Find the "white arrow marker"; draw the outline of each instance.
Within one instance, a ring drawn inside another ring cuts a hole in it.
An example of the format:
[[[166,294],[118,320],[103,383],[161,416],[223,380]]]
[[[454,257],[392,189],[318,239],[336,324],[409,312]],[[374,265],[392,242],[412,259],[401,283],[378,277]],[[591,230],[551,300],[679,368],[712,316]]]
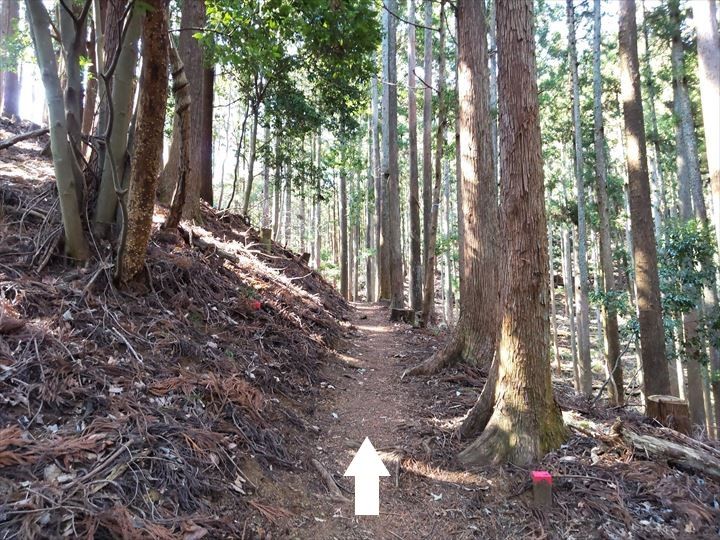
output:
[[[367,436],[343,476],[355,476],[355,515],[379,515],[379,476],[391,476]]]

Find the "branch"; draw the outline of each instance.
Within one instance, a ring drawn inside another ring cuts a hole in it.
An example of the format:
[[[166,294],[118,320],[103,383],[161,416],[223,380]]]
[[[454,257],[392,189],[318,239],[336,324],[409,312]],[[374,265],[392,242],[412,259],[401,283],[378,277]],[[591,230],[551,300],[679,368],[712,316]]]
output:
[[[433,31],[439,31],[438,28],[429,27],[421,24],[412,22],[402,17],[397,13],[389,9],[383,1],[383,9],[400,21],[413,26],[417,28],[427,29]]]
[[[0,141],[0,150],[8,148],[18,143],[28,139],[44,135],[49,132],[49,128],[41,128],[32,131],[26,132],[2,141]]]

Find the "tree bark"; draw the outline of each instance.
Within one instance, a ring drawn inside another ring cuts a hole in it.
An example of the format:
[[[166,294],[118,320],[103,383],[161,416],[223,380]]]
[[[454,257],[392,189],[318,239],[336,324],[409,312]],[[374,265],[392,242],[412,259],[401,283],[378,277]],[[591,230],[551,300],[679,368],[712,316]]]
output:
[[[340,235],[340,292],[344,299],[349,300],[349,264],[348,241],[348,226],[347,203],[347,173],[341,169],[339,176]]]
[[[375,200],[376,196],[374,182],[373,145],[373,119],[371,115],[368,125],[368,166],[365,192],[366,190],[365,219],[366,224],[365,235],[366,263],[366,300],[373,303],[376,299],[376,262],[377,254],[373,254],[373,244],[375,236]]]
[[[265,152],[263,162],[263,181],[262,204],[262,216],[261,227],[263,231],[269,231],[271,230],[271,195],[270,172],[270,165],[267,156]],[[266,125],[264,131],[264,138],[263,136],[264,145],[269,148],[271,141],[270,130],[269,125]],[[270,232],[266,234],[271,234]]]
[[[445,23],[440,24],[439,41],[438,84],[438,99],[439,103],[434,171],[435,176],[432,193],[432,205],[428,230],[427,250],[425,255],[424,284],[421,325],[426,326],[431,324],[434,318],[435,290],[436,250],[438,220],[440,201],[440,193],[442,178],[442,162],[444,151],[447,116],[445,100],[446,75],[445,70],[446,65],[445,58]],[[445,6],[445,1],[441,0],[440,20],[444,22]],[[465,305],[465,298],[462,303]],[[453,352],[452,356],[457,356]]]
[[[498,90],[501,97],[499,112],[500,167],[502,171],[500,223],[505,248],[501,260],[503,318],[497,359],[497,375],[491,416],[481,435],[459,454],[459,461],[466,465],[498,464],[507,461],[521,466],[538,461],[548,452],[560,446],[567,436],[560,409],[553,397],[549,359],[549,323],[548,258],[538,95],[537,91],[532,0],[506,0],[497,4]],[[467,0],[458,0],[459,11]]]
[[[50,141],[65,237],[65,251],[67,255],[79,261],[85,261],[89,256],[88,244],[83,229],[78,199],[78,187],[82,185],[83,180],[72,148],[69,142],[63,96],[58,73],[58,68],[51,38],[51,23],[49,15],[42,2],[26,0],[26,12],[34,43],[34,48],[44,87],[48,106],[50,133]]]
[[[250,135],[250,141],[248,165],[247,176],[245,187],[242,210],[242,216],[248,216],[250,201],[252,191],[254,176],[254,167],[256,159],[258,122],[259,118],[259,108],[257,104],[252,105],[252,119]]]
[[[690,102],[685,79],[684,54],[681,34],[679,4],[678,0],[670,0],[668,6],[672,28],[671,59],[673,74],[674,108],[676,124],[676,155],[678,171],[678,197],[680,204],[680,220],[685,223],[694,219],[692,204],[692,185],[701,184]],[[706,418],[703,396],[703,384],[701,370],[702,347],[698,346],[698,331],[699,313],[696,307],[682,315],[684,336],[683,349],[685,362],[687,367],[688,401],[692,423],[704,427]],[[691,285],[685,285],[687,294],[700,300],[701,292]]]
[[[201,190],[209,170],[210,182],[212,178],[211,148],[211,140],[207,142],[207,120],[205,116],[208,112],[212,117],[212,107],[207,111],[208,99],[206,93],[208,83],[205,78],[210,75],[206,68],[204,55],[201,44],[193,37],[198,28],[202,28],[205,23],[205,0],[186,1],[182,5],[181,27],[179,41],[179,52],[186,69],[192,103],[190,109],[191,134],[190,149],[190,170],[188,174],[186,200],[182,216],[187,219],[194,219],[199,215]],[[168,160],[161,175],[158,197],[161,201],[167,203],[170,199],[178,175],[180,134],[173,134]],[[208,142],[210,146],[210,153],[208,153]]]
[[[191,104],[189,85],[179,53],[173,42],[169,40],[170,63],[173,85],[172,89],[175,97],[175,121],[174,131],[177,130],[180,135],[179,148],[179,165],[177,182],[173,194],[168,215],[164,224],[164,228],[174,228],[179,225],[186,197],[187,178],[189,170],[190,146],[190,116],[189,112]]]
[[[617,314],[614,298],[615,288],[614,268],[612,255],[611,232],[608,203],[607,184],[607,163],[605,151],[605,141],[602,98],[601,55],[601,0],[594,0],[593,80],[594,108],[594,139],[596,179],[596,191],[599,219],[599,253],[603,292],[607,298],[602,307],[605,344],[606,367],[611,379],[609,386],[610,402],[616,406],[622,405],[624,401],[623,370],[620,355],[620,341]]]
[[[621,93],[625,129],[626,155],[629,184],[629,199],[640,330],[645,395],[666,394],[670,393],[668,366],[665,356],[664,332],[657,265],[657,255],[651,210],[650,191],[647,165],[645,135],[637,47],[637,30],[634,0],[626,0],[619,4],[619,46]]]
[[[317,139],[317,167],[319,171],[315,189],[315,207],[314,238],[315,264],[316,270],[320,271],[321,261],[321,233],[320,229],[321,223],[321,180],[322,148],[321,142],[322,140],[322,131],[319,129]]]
[[[384,14],[386,21],[388,47],[386,52],[387,56],[384,63],[386,71],[383,99],[386,106],[383,110],[383,125],[385,129],[383,133],[384,145],[387,151],[386,166],[384,172],[387,188],[386,200],[388,207],[388,225],[386,237],[388,244],[391,308],[404,309],[404,287],[403,262],[401,240],[401,213],[400,209],[397,116],[397,70],[396,66],[397,48],[397,40],[396,36],[397,20],[386,11]],[[388,0],[388,10],[397,13],[397,0]]]
[[[2,115],[6,117],[19,117],[19,98],[20,88],[16,65],[11,67],[2,73]],[[17,0],[4,0],[3,3],[0,23],[5,31],[5,35],[8,36],[17,29],[12,27],[19,19],[19,6],[20,2]]]
[[[117,278],[122,283],[127,283],[135,278],[143,271],[148,243],[151,235],[154,204],[162,151],[163,133],[168,86],[168,28],[164,0],[145,0],[151,8],[146,13],[142,34],[142,52],[143,64],[141,74],[141,83],[138,104],[138,114],[135,138],[135,150],[132,156],[131,173],[128,197],[128,219],[126,235],[123,236],[119,252],[119,272]]]
[[[408,111],[409,133],[409,198],[410,230],[410,302],[413,310],[418,311],[422,308],[422,288],[421,235],[418,168],[416,79],[415,73],[416,63],[415,4],[415,0],[408,0],[408,71]]]
[[[284,245],[289,248],[292,237],[292,172],[289,165],[286,162],[287,169],[285,179],[285,200],[284,229]]]
[[[718,246],[720,246],[720,123],[718,119],[720,115],[720,40],[716,18],[716,9],[715,0],[701,0],[692,3],[693,16],[697,37],[698,65],[703,122],[706,146],[706,152],[709,170],[713,213],[713,221]]]
[[[578,334],[578,344],[581,392],[587,398],[592,394],[592,365],[590,349],[589,313],[588,290],[589,279],[587,261],[587,238],[585,208],[584,163],[582,144],[580,109],[580,99],[575,31],[575,16],[573,0],[566,0],[567,21],[569,36],[568,58],[570,66],[572,82],[573,102],[572,112],[574,132],[575,170],[575,177],[577,194],[578,240],[576,251],[578,266],[577,308],[578,318],[577,324]]]
[[[432,43],[432,0],[424,0],[424,19],[425,27],[424,34],[424,74],[423,97],[423,258],[427,258],[432,205],[432,125]]]
[[[94,231],[100,237],[108,237],[110,225],[115,222],[118,199],[122,190],[122,179],[125,173],[129,130],[132,113],[132,103],[134,96],[135,74],[138,57],[138,45],[144,17],[142,8],[134,6],[122,43],[118,43],[120,52],[112,79],[111,102],[101,105],[104,118],[99,121],[99,126],[107,131],[101,135],[106,137],[106,154],[103,165],[98,197],[96,201]],[[99,93],[105,96],[105,84]],[[106,123],[111,120],[111,125]]]

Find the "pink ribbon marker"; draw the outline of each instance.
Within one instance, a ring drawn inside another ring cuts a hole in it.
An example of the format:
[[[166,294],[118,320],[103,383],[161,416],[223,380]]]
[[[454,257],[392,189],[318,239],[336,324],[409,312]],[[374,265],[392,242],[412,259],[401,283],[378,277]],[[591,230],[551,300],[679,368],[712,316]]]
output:
[[[547,483],[552,485],[552,475],[547,471],[541,471],[531,471],[531,477],[533,484],[542,483]]]
[[[533,493],[535,506],[539,508],[549,508],[552,504],[552,475],[547,471],[531,471],[531,476],[533,487]]]

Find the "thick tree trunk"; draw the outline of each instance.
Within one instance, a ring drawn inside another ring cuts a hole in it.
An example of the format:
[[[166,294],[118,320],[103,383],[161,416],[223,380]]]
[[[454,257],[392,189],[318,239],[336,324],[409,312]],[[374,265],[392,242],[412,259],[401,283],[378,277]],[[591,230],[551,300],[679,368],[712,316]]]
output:
[[[586,398],[592,394],[592,364],[590,350],[589,312],[588,291],[589,279],[587,261],[587,238],[585,208],[584,164],[582,142],[580,112],[580,97],[576,46],[574,0],[566,0],[569,41],[568,55],[572,81],[573,103],[572,111],[574,131],[575,177],[577,194],[578,240],[576,251],[579,271],[578,276],[577,305],[578,319],[577,323],[578,335],[578,344],[581,392]]]
[[[499,112],[501,187],[501,230],[505,248],[501,261],[503,319],[498,352],[496,385],[491,416],[481,435],[458,456],[464,465],[498,464],[508,461],[521,466],[538,461],[548,452],[560,446],[567,436],[560,409],[553,397],[549,358],[548,261],[540,125],[535,62],[533,12],[533,0],[505,0],[497,5],[498,87],[501,98]],[[459,11],[467,0],[459,0]]]
[[[340,293],[347,301],[349,298],[349,265],[348,242],[348,227],[347,204],[347,181],[346,172],[342,169],[339,176],[340,233]]]
[[[19,117],[19,101],[20,87],[17,69],[17,65],[11,67],[2,73],[2,115],[8,117]],[[19,0],[5,0],[3,1],[0,23],[6,36],[10,35],[15,29],[14,27],[19,19]]]
[[[720,246],[720,123],[718,119],[720,115],[720,39],[717,25],[715,0],[700,0],[692,3],[693,17],[697,35],[698,65],[703,122],[706,144],[706,152],[710,176],[710,181],[712,197],[713,221],[718,246]]]
[[[377,77],[374,73],[371,82],[371,126],[372,148],[372,170],[374,186],[375,204],[374,208],[375,216],[374,245],[375,257],[375,274],[376,278],[374,296],[375,301],[380,300],[382,296],[384,274],[386,270],[382,254],[382,227],[384,226],[382,208],[382,184],[379,131],[378,93],[377,88],[378,83]]]
[[[444,275],[444,285],[445,293],[444,297],[445,305],[445,320],[448,326],[453,325],[453,315],[454,297],[452,285],[452,280],[453,274],[452,270],[451,249],[448,244],[445,250],[444,259],[445,270]],[[444,193],[445,211],[443,233],[447,243],[450,236],[451,228],[450,179],[449,162],[445,160],[443,169],[444,173]]]
[[[85,20],[76,25],[75,17],[80,17],[81,5],[75,5],[70,8],[72,15],[67,9],[59,8],[59,29],[62,42],[61,50],[63,55],[63,62],[65,74],[64,83],[64,96],[68,133],[75,152],[80,152],[80,147],[82,120],[82,105],[84,92],[80,59],[85,53]]]
[[[442,162],[444,151],[447,116],[445,98],[446,77],[445,68],[445,24],[441,24],[439,35],[438,94],[439,107],[438,112],[438,121],[436,135],[436,146],[434,170],[435,176],[432,193],[432,206],[428,231],[427,251],[425,255],[424,276],[424,285],[421,324],[426,327],[432,324],[434,317],[435,291],[436,249],[437,232],[442,176]],[[441,7],[440,20],[444,22],[445,6],[445,1],[441,0]],[[462,305],[465,306],[465,298]]]
[[[385,11],[388,47],[385,61],[386,73],[383,97],[386,106],[383,110],[383,124],[386,128],[383,132],[383,138],[388,140],[384,144],[387,151],[387,166],[384,172],[387,188],[386,200],[388,207],[388,225],[386,239],[388,243],[388,251],[390,266],[390,293],[391,307],[397,309],[404,309],[404,287],[403,264],[400,223],[401,219],[399,181],[398,137],[397,124],[398,120],[397,107],[397,70],[396,66],[397,46],[396,30],[397,26],[397,19]],[[397,0],[388,0],[388,10],[397,13]]]
[[[80,261],[86,260],[89,255],[88,245],[83,229],[78,199],[78,186],[82,185],[83,179],[80,173],[73,150],[69,142],[63,96],[58,73],[58,68],[51,38],[51,23],[49,15],[42,2],[26,0],[26,12],[34,43],[34,48],[44,87],[48,106],[50,131],[50,141],[65,237],[65,251],[67,255]]]
[[[88,70],[88,77],[83,107],[82,130],[83,136],[90,136],[93,131],[93,126],[97,101],[98,85],[99,76],[97,70],[97,64],[95,42],[95,30],[91,27],[91,33],[87,45],[87,54],[90,64]],[[88,155],[90,151],[89,146],[85,145],[85,154]]]
[[[427,258],[432,205],[432,114],[432,39],[433,35],[431,30],[433,21],[432,12],[432,0],[424,0],[424,22],[425,26],[424,35],[424,74],[423,97],[423,217],[423,258]]]
[[[146,11],[142,34],[142,53],[143,63],[141,75],[142,84],[140,88],[138,104],[138,114],[135,138],[135,150],[132,156],[131,173],[127,207],[128,211],[128,220],[126,233],[122,238],[119,253],[119,271],[117,277],[121,283],[126,283],[134,279],[143,271],[147,248],[151,233],[155,195],[160,166],[160,157],[162,153],[163,132],[168,86],[168,28],[164,0],[145,0],[151,8]]]
[[[669,381],[668,366],[665,356],[664,332],[657,265],[657,255],[651,210],[650,191],[647,164],[643,110],[640,86],[637,46],[637,31],[634,0],[626,0],[619,4],[619,46],[621,93],[625,129],[626,155],[629,183],[629,198],[640,330],[645,395],[669,394]]]
[[[486,21],[481,4],[465,1],[458,5],[458,79],[459,101],[458,118],[460,135],[462,207],[464,219],[464,252],[462,306],[455,332],[447,347],[409,371],[408,374],[434,373],[452,361],[461,360],[469,364],[488,368],[493,358],[499,333],[499,300],[498,269],[499,247],[497,195],[493,169],[489,102]],[[444,107],[441,100],[439,119],[441,127],[445,117]],[[439,75],[442,82],[444,62],[441,51]],[[434,237],[431,226],[430,243],[430,256],[434,250]],[[440,162],[436,159],[436,174],[440,169]],[[442,138],[438,136],[438,147],[442,147]],[[443,32],[439,40],[444,43]]]
[[[213,132],[214,110],[214,88],[215,70],[213,65],[206,65],[208,61],[206,56],[203,52],[203,59],[204,65],[202,82],[203,86],[200,133],[200,168],[199,172],[200,176],[200,198],[205,201],[208,205],[213,206]]]
[[[129,130],[132,113],[132,102],[134,97],[135,75],[138,58],[138,43],[144,18],[143,10],[136,5],[132,12],[122,44],[112,80],[111,103],[106,103],[102,107],[104,119],[99,120],[99,126],[108,131],[101,135],[106,137],[106,149],[97,201],[96,200],[94,229],[96,236],[108,237],[110,226],[116,219],[116,211],[119,195],[122,191],[122,180],[125,174]],[[100,95],[106,95],[104,83]]]
[[[601,0],[594,0],[593,80],[594,108],[594,139],[596,179],[596,191],[599,219],[599,253],[602,282],[602,290],[607,299],[602,308],[605,345],[606,367],[611,379],[609,386],[610,403],[617,406],[622,405],[624,401],[623,370],[620,357],[620,341],[617,314],[614,300],[611,296],[615,291],[615,284],[607,188],[607,168],[602,100],[601,56]]]
[[[679,0],[670,0],[668,5],[672,27],[671,61],[673,73],[674,104],[676,124],[676,155],[678,171],[678,197],[680,204],[680,218],[684,224],[694,219],[692,204],[692,186],[701,184],[690,102],[685,79],[684,54],[681,33],[679,7]],[[695,307],[682,315],[684,336],[683,356],[687,365],[688,399],[692,423],[704,427],[706,418],[703,397],[703,384],[701,370],[702,348],[698,342],[700,338],[698,334],[699,310]],[[687,294],[700,300],[702,292],[692,285],[685,285]]]
[[[422,288],[421,235],[420,215],[418,165],[416,78],[415,74],[416,62],[415,15],[415,0],[408,0],[408,16],[410,23],[408,27],[408,111],[409,133],[409,198],[410,230],[410,303],[413,310],[418,311],[422,308]]]

